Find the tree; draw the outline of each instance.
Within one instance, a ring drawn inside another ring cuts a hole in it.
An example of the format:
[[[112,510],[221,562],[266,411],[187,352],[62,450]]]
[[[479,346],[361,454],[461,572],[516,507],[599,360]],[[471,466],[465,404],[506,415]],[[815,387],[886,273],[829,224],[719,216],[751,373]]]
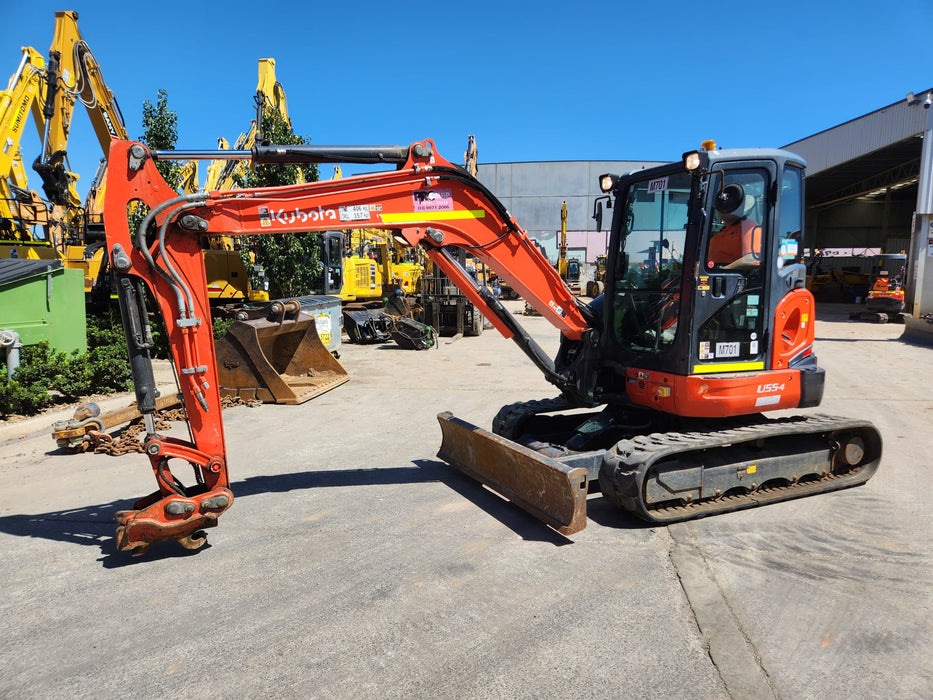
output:
[[[157,95],[157,102],[155,106],[146,99],[143,104],[142,122],[144,133],[139,139],[152,150],[171,150],[175,148],[177,141],[177,113],[167,107],[167,92],[163,89],[159,89]],[[157,161],[156,166],[165,181],[176,190],[181,183],[182,175],[182,164],[177,161]]]
[[[241,240],[240,253],[248,270],[253,269],[250,254],[254,257],[255,263],[262,266],[269,281],[269,292],[272,299],[305,295],[311,293],[320,282],[322,273],[321,254],[322,245],[319,233],[302,233],[263,235]],[[249,187],[267,187],[293,184],[300,181],[311,182],[318,180],[318,168],[316,164],[271,164],[256,166],[239,185]],[[289,120],[274,108],[266,107],[262,115],[262,128],[263,140],[270,143],[294,145],[307,143],[306,139],[294,134]],[[254,286],[262,283],[258,275],[250,279]]]
[[[144,134],[138,138],[151,149],[158,150],[174,150],[177,140],[177,113],[167,107],[167,91],[159,88],[157,102],[155,106],[148,100],[144,100],[143,105],[142,123]],[[180,185],[182,177],[182,165],[176,161],[156,161],[156,166],[165,181],[175,189]],[[129,231],[136,231],[149,211],[144,206],[134,206],[128,213]]]

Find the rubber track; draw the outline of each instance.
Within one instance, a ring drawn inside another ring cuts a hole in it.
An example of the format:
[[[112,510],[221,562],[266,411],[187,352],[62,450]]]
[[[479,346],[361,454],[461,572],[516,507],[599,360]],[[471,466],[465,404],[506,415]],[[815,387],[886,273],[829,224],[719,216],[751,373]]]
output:
[[[502,407],[494,418],[492,423],[493,433],[515,442],[521,435],[516,434],[522,421],[537,414],[571,409],[575,407],[561,397],[513,403]]]
[[[643,435],[620,441],[604,457],[599,480],[604,496],[621,508],[649,522],[676,522],[844,488],[864,483],[874,474],[880,461],[881,439],[875,427],[868,421],[816,414],[811,416],[795,416],[711,432],[671,432]],[[841,431],[855,431],[865,438],[866,459],[862,464],[843,473],[836,472],[819,479],[700,501],[688,504],[648,508],[642,498],[644,480],[652,466],[660,460],[676,454],[725,447],[735,444],[772,438],[808,434],[825,434],[830,442],[829,434]]]

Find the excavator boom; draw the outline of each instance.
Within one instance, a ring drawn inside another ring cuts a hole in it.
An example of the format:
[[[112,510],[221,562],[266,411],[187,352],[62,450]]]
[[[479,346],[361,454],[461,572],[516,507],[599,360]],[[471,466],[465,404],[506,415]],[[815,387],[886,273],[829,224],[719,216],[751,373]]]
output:
[[[6,90],[0,92],[0,139],[2,143],[0,150],[0,223],[2,230],[0,238],[13,242],[29,239],[32,226],[48,222],[47,209],[37,194],[28,192],[28,183],[22,160],[20,144],[31,113],[40,136],[45,124],[42,108],[43,87],[45,82],[45,61],[39,53],[30,47],[22,47],[23,54],[17,69],[11,77]],[[8,251],[3,249],[4,257],[8,257]]]
[[[177,540],[186,546],[198,545],[193,533],[216,524],[218,516],[232,503],[224,444],[216,353],[210,329],[205,273],[199,242],[202,236],[251,235],[330,230],[343,227],[364,227],[394,231],[411,246],[419,245],[506,337],[512,337],[556,385],[563,383],[552,362],[488,291],[480,287],[444,248],[458,245],[495,269],[567,337],[580,340],[589,330],[589,320],[559,276],[495,197],[474,178],[438,155],[431,140],[400,147],[255,146],[251,151],[253,162],[396,162],[398,170],[280,187],[216,191],[180,196],[161,179],[154,159],[242,157],[242,153],[151,152],[142,144],[118,141],[110,149],[110,178],[105,201],[107,240],[117,281],[138,404],[147,421],[146,449],[160,489],[119,515],[118,547],[138,551],[159,540]],[[141,280],[150,286],[164,318],[193,437],[192,443],[158,435],[154,428],[155,394],[149,353],[151,344]],[[196,487],[182,487],[170,469],[172,458],[192,463],[198,476]],[[150,212],[137,231],[129,231],[126,211],[135,200]]]

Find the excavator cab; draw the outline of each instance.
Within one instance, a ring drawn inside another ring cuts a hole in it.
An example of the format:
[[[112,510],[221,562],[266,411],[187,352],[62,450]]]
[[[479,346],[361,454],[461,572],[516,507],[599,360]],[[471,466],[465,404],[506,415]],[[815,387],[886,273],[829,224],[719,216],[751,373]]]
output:
[[[684,396],[671,401],[673,390],[639,392],[639,381],[631,382],[631,370],[664,372],[679,376],[722,375],[792,368],[803,370],[804,381],[799,389],[807,393],[806,405],[816,405],[822,390],[822,374],[811,351],[812,309],[804,291],[806,271],[802,261],[803,162],[782,151],[724,151],[703,153],[705,166],[689,169],[682,163],[618,178],[611,176],[604,178],[614,200],[606,294],[601,357],[611,358],[613,370],[597,383],[605,393],[680,415],[735,415],[736,404]],[[741,413],[752,413],[762,409],[755,397],[744,397]],[[775,319],[791,319],[784,327],[774,328]]]

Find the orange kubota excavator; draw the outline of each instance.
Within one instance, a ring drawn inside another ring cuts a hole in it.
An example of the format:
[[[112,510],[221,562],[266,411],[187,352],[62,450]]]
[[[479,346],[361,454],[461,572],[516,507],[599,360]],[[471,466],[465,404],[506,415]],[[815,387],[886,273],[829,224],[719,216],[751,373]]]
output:
[[[598,479],[604,497],[641,518],[660,524],[863,484],[877,468],[881,453],[881,436],[869,421],[816,415],[766,419],[761,412],[817,406],[822,398],[824,375],[814,356],[814,302],[806,287],[802,251],[804,162],[781,150],[719,150],[710,142],[673,164],[599,179],[604,193],[593,210],[601,223],[604,207],[613,211],[605,294],[588,305],[577,299],[492,193],[465,170],[443,159],[429,140],[402,147],[261,146],[222,155],[256,162],[395,163],[396,170],[284,187],[179,195],[160,178],[153,160],[221,157],[215,152],[150,152],[142,143],[114,142],[106,201],[107,238],[117,281],[138,403],[146,424],[145,446],[159,489],[118,515],[117,547],[138,553],[156,541],[175,540],[192,550],[204,544],[203,528],[212,527],[235,499],[230,487],[200,238],[207,235],[249,235],[355,227],[391,229],[409,245],[419,245],[498,329],[517,344],[560,391],[559,399],[506,406],[495,419],[491,433],[443,413],[441,457],[567,535],[585,528],[588,482]],[[155,395],[143,284],[151,289],[165,319],[191,429],[191,441],[158,435],[153,417]],[[459,246],[494,269],[561,332],[560,351],[552,361],[489,291],[475,282],[447,251],[447,246]],[[748,251],[738,251],[736,261],[714,260],[708,251],[716,234],[741,216],[756,222],[760,232]],[[127,229],[127,202],[144,202],[150,213],[137,231]],[[173,459],[194,466],[196,484],[184,486],[172,468]]]

